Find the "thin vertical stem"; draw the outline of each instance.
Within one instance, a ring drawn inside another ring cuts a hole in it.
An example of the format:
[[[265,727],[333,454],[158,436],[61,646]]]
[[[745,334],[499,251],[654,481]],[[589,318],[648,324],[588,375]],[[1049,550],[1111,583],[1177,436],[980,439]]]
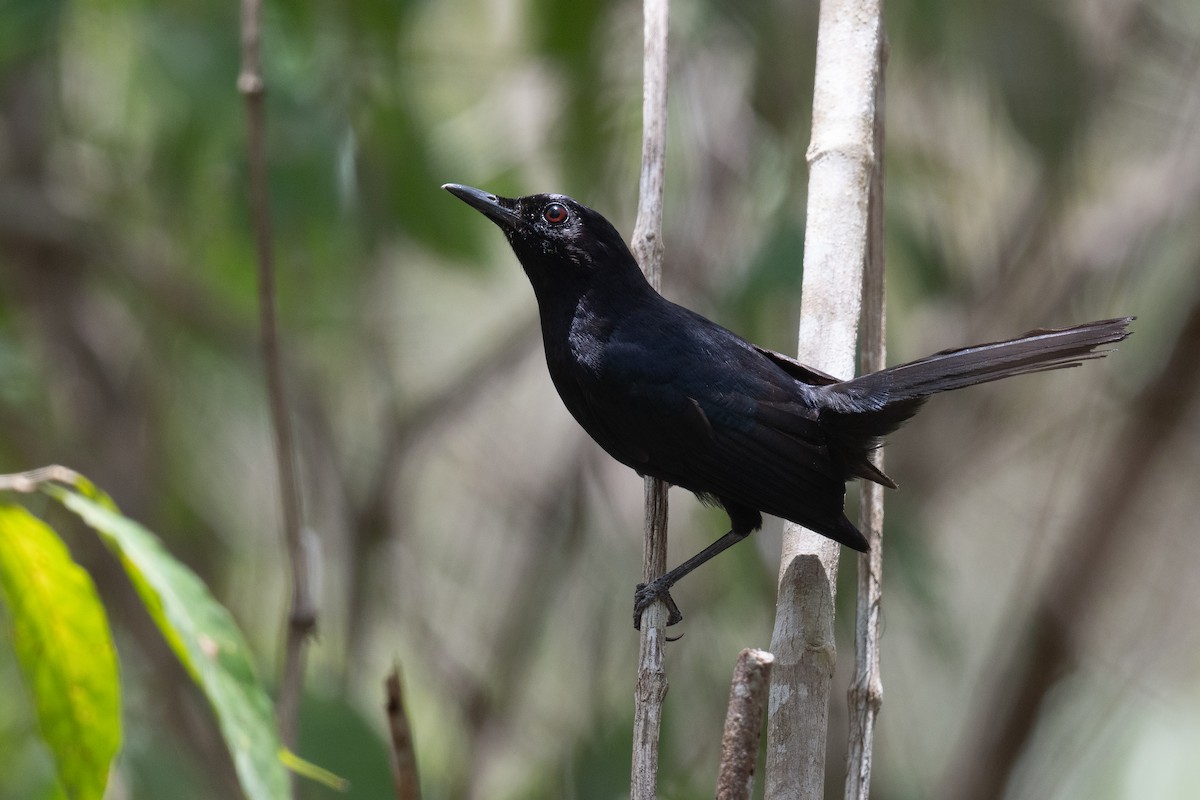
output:
[[[633,744],[631,800],[655,800],[659,755],[658,748],[664,702],[668,687],[664,663],[667,612],[660,600],[647,608],[641,618],[639,660],[635,692],[635,711]],[[643,581],[649,581],[665,572],[667,516],[666,484],[648,478],[645,485],[646,521]]]
[[[662,226],[666,147],[667,142],[668,24],[669,0],[645,0],[644,8],[643,123],[642,154],[638,211],[631,243],[632,252],[654,289],[660,289],[663,257]]]
[[[864,480],[861,485],[860,527],[870,546],[869,552],[859,555],[857,580],[855,673],[848,694],[850,715],[845,800],[867,800],[869,795],[875,722],[882,703],[883,692],[880,668],[881,604],[882,596],[882,537],[884,506],[884,487]],[[870,190],[868,260],[864,272],[861,371],[865,374],[883,369],[886,365],[886,328],[883,195],[884,163],[882,158],[884,138],[883,116],[885,85],[882,74],[886,66],[886,40],[880,39],[880,76],[877,86],[874,137],[875,163]],[[872,463],[883,471],[883,450],[876,450],[871,457]]]
[[[644,0],[643,141],[638,213],[631,244],[634,255],[653,287],[660,288],[663,256],[662,223],[667,122],[667,76],[668,0]],[[660,599],[646,609],[642,617],[635,703],[634,737],[631,776],[631,800],[653,800],[656,795],[659,738],[663,702],[668,688],[663,660],[667,611]],[[667,545],[667,485],[661,481],[647,478],[643,578],[644,582],[652,581],[666,571]]]
[[[256,248],[259,297],[260,341],[274,435],[282,514],[284,543],[290,558],[292,593],[285,639],[284,658],[277,702],[281,737],[286,747],[295,747],[298,718],[298,705],[303,682],[305,646],[308,637],[315,628],[316,616],[308,578],[309,572],[302,541],[300,502],[295,468],[293,439],[285,393],[275,309],[275,271],[265,150],[265,88],[261,60],[261,0],[242,0],[241,66],[236,85],[245,98],[247,114],[247,150],[251,215]]]
[[[412,733],[405,705],[399,665],[397,663],[385,679],[386,711],[391,743],[391,762],[395,800],[420,800],[421,794]]]

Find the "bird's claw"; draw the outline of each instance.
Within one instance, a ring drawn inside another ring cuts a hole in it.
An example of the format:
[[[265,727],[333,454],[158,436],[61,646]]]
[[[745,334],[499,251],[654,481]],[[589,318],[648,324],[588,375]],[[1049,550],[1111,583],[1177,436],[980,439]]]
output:
[[[642,615],[647,608],[657,600],[661,600],[666,606],[668,613],[667,627],[682,622],[683,616],[669,592],[670,585],[665,585],[656,580],[649,583],[638,584],[635,591],[635,603],[633,616],[635,629],[640,630]]]

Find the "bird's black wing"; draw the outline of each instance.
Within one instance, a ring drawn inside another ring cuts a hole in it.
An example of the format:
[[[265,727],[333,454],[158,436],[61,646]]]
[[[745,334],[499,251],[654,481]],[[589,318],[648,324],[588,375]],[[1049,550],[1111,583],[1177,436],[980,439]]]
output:
[[[608,336],[594,373],[577,374],[578,386],[560,390],[579,422],[611,455],[645,475],[655,476],[704,496],[793,520],[840,540],[858,536],[843,516],[846,470],[827,447],[812,395],[805,383],[783,369],[775,359],[724,328],[678,306],[666,305],[621,322]],[[813,371],[822,384],[833,380]],[[845,542],[861,548],[858,540]]]

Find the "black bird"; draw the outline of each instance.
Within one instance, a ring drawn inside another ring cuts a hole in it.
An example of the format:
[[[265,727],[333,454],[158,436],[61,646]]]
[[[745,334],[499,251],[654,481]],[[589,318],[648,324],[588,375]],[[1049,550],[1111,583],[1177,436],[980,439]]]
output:
[[[668,591],[683,576],[760,527],[763,512],[796,522],[858,551],[867,551],[866,540],[844,514],[845,483],[862,477],[893,489],[896,483],[869,462],[868,456],[933,394],[1021,374],[1075,366],[1109,352],[1096,349],[1125,339],[1132,316],[1057,329],[1035,330],[1014,339],[939,352],[923,359],[843,381],[749,342],[717,324],[664,298],[650,286],[618,232],[602,215],[561,194],[541,194],[509,199],[464,185],[447,184],[443,187],[500,226],[529,278],[537,300],[547,364],[552,381],[570,413],[608,454],[640,473],[689,490],[728,512],[732,530],[696,555],[635,592],[634,622],[657,596],[668,604],[671,625],[682,619]]]

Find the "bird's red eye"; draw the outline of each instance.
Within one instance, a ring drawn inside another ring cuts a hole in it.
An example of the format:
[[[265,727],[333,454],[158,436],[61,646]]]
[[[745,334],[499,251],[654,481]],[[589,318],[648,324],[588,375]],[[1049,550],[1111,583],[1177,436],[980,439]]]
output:
[[[569,213],[566,207],[560,203],[549,203],[543,210],[543,218],[548,222],[555,225],[563,223],[568,219]]]

